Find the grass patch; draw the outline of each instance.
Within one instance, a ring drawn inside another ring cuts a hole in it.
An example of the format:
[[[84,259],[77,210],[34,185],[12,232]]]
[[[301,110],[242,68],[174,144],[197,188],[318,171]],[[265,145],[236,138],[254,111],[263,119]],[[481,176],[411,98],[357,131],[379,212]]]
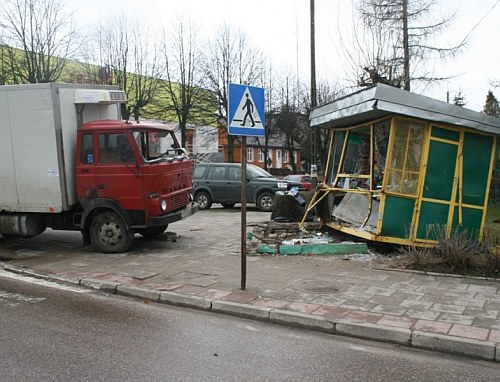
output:
[[[403,267],[429,272],[456,274],[474,276],[500,278],[500,235],[497,230],[492,230],[486,229],[485,238],[481,243],[471,239],[469,234],[465,231],[461,232],[457,230],[451,233],[449,238],[446,237],[446,231],[445,227],[436,227],[434,234],[438,241],[432,248],[425,248],[413,246],[409,246],[404,249],[407,261]]]

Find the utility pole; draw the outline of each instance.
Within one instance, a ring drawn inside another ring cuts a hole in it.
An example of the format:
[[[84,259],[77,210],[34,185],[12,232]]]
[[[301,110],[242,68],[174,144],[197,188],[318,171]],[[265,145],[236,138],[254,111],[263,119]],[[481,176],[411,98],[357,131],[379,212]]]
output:
[[[402,8],[403,14],[402,13],[403,21],[403,35],[404,63],[404,90],[411,91],[410,78],[410,59],[409,44],[408,21],[408,0],[403,0],[402,4]]]
[[[311,42],[310,40],[311,48],[311,107],[313,108],[317,106],[316,83],[316,79],[315,56],[315,7],[314,0],[310,0],[310,13],[311,23],[310,27],[311,29],[310,34]]]
[[[314,0],[310,0],[310,37],[311,59],[311,109],[317,107],[316,82],[315,52],[315,7]],[[311,132],[311,161],[310,172],[312,177],[313,183],[314,188],[317,183],[317,170],[316,166],[317,160],[317,140],[316,131],[317,129],[313,128]]]

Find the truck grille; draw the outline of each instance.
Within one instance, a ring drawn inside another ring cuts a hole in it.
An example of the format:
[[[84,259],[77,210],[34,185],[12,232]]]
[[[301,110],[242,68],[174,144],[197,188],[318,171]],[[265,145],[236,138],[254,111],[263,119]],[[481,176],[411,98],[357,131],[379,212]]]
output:
[[[170,210],[176,210],[185,207],[189,202],[189,197],[188,193],[184,192],[176,195],[173,195],[170,199]]]

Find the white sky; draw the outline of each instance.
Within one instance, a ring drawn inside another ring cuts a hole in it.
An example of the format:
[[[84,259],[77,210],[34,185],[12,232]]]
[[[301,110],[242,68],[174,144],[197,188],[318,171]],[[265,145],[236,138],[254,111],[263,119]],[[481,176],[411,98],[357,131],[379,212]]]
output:
[[[67,11],[74,11],[76,19],[81,27],[101,18],[106,19],[115,13],[130,13],[143,22],[169,27],[180,15],[187,15],[208,36],[213,35],[218,26],[225,22],[242,30],[251,42],[271,58],[275,67],[283,67],[299,74],[306,83],[310,83],[309,0],[110,0],[62,0]],[[443,41],[448,41],[452,44],[462,40],[494,5],[498,4],[481,22],[472,35],[470,43],[464,52],[455,59],[439,66],[437,74],[447,76],[452,75],[459,76],[443,82],[439,85],[424,89],[411,89],[444,101],[449,90],[451,100],[460,90],[467,101],[466,107],[478,111],[482,110],[488,90],[492,90],[500,100],[500,88],[494,89],[489,85],[492,80],[500,80],[500,0],[437,0],[437,9],[444,14],[457,13],[451,28],[442,35]],[[351,27],[353,21],[350,15],[352,0],[316,0],[316,70],[318,80],[327,79],[333,83],[346,77],[339,56],[339,31]]]

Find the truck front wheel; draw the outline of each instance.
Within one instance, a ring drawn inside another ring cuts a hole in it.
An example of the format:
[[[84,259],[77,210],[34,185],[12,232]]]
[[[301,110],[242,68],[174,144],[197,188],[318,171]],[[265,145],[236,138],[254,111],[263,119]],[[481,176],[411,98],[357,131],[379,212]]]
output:
[[[106,211],[96,216],[91,225],[90,230],[91,239],[93,247],[97,250],[104,253],[118,253],[127,251],[130,247],[133,239],[133,235],[129,228],[116,212]]]

